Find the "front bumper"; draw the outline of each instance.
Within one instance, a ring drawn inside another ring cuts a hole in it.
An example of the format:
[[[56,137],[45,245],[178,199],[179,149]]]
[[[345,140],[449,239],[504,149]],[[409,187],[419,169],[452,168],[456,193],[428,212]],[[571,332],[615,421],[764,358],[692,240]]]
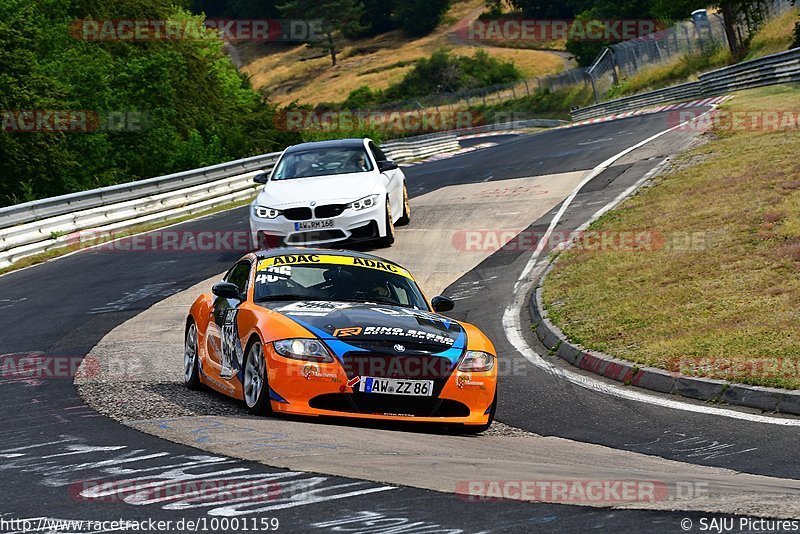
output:
[[[285,358],[275,353],[268,343],[265,348],[273,411],[292,415],[325,416],[412,422],[480,425],[488,422],[490,407],[494,399],[497,379],[497,368],[485,373],[463,373],[456,370],[449,376],[440,392],[435,397],[416,397],[357,392],[358,385],[349,386],[347,373],[338,361],[330,363],[312,363]],[[373,402],[363,402],[367,395],[371,396]],[[360,398],[354,403],[354,397]]]
[[[282,214],[273,219],[258,218],[250,208],[250,226],[255,248],[268,248],[281,245],[298,245],[302,246],[330,244],[345,241],[364,241],[376,239],[386,234],[385,208],[382,202],[378,202],[375,207],[359,211],[346,209],[340,215],[326,219],[322,219],[314,217],[306,220],[289,220]],[[323,228],[305,229],[297,227],[305,223],[316,223],[325,220],[332,220],[332,226]]]

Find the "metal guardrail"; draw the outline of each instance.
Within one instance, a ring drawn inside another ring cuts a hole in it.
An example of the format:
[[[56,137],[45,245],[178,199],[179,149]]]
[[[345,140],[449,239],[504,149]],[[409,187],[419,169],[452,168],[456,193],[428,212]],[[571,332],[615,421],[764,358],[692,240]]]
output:
[[[179,173],[34,201],[0,208],[0,268],[9,265],[21,258],[72,244],[113,237],[126,229],[143,224],[156,223],[198,213],[223,204],[246,200],[253,197],[259,185],[252,182],[252,177],[259,172],[270,172],[281,152],[276,152]],[[389,142],[383,145],[388,157],[404,162],[461,149],[455,132],[444,132]]]
[[[800,82],[800,47],[791,50],[740,63],[700,75],[698,81],[686,83],[666,88],[630,96],[579,109],[572,113],[573,120],[581,120],[624,111],[628,111],[651,105],[672,103],[689,98],[699,98],[718,95],[734,91],[783,83]]]

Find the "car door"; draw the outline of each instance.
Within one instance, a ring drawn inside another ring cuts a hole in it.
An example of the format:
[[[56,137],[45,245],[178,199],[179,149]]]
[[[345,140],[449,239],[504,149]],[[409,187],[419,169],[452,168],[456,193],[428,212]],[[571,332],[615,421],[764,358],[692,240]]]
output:
[[[389,195],[393,219],[395,220],[402,216],[403,210],[403,188],[404,176],[401,169],[397,168],[381,173],[387,177],[387,191]],[[370,141],[369,148],[376,162],[387,161],[388,157],[385,154],[374,142]]]
[[[222,379],[229,379],[236,375],[242,368],[243,362],[243,350],[240,339],[238,327],[238,312],[243,300],[215,297],[212,310],[212,320],[209,324],[209,331],[207,336],[208,352],[213,367]],[[234,265],[224,277],[224,281],[235,284],[239,289],[243,299],[247,292],[252,266],[250,260],[243,260]]]

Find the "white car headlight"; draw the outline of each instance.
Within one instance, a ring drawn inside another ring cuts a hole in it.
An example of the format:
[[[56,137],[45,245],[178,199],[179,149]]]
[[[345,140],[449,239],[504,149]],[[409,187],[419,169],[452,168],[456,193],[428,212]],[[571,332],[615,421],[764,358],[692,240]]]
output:
[[[256,205],[253,208],[254,215],[259,218],[269,219],[273,219],[280,215],[282,211],[272,208]]]
[[[272,342],[275,350],[279,355],[288,358],[307,361],[329,363],[334,361],[333,357],[324,345],[317,339],[294,338]]]
[[[379,194],[375,194],[360,199],[350,203],[346,205],[347,208],[351,208],[356,211],[358,211],[374,207],[377,203],[380,196]]]
[[[482,372],[491,371],[494,366],[495,357],[490,354],[479,351],[468,351],[463,358],[458,366],[458,370],[464,372]]]

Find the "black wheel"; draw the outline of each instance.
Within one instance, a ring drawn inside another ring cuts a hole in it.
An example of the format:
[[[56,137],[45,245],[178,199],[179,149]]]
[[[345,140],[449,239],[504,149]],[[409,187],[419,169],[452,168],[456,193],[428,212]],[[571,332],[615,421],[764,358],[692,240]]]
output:
[[[410,205],[409,201],[407,188],[405,184],[403,186],[403,212],[401,217],[397,221],[396,225],[400,226],[409,225],[411,218]]]
[[[486,423],[481,425],[463,425],[461,432],[463,434],[478,434],[487,431],[493,422],[495,416],[497,405],[497,390],[495,393],[494,399],[490,407],[489,417]]]
[[[269,392],[266,364],[261,341],[257,339],[250,343],[245,358],[244,381],[243,379],[244,399],[246,404],[251,413],[255,415],[268,415],[272,413]]]
[[[185,384],[189,390],[198,390],[202,389],[203,385],[200,379],[199,372],[198,338],[197,333],[197,327],[192,320],[186,330],[184,358]]]
[[[386,208],[386,236],[379,238],[378,242],[381,247],[389,247],[394,243],[395,239],[395,231],[394,224],[392,218],[391,207],[387,197]]]

